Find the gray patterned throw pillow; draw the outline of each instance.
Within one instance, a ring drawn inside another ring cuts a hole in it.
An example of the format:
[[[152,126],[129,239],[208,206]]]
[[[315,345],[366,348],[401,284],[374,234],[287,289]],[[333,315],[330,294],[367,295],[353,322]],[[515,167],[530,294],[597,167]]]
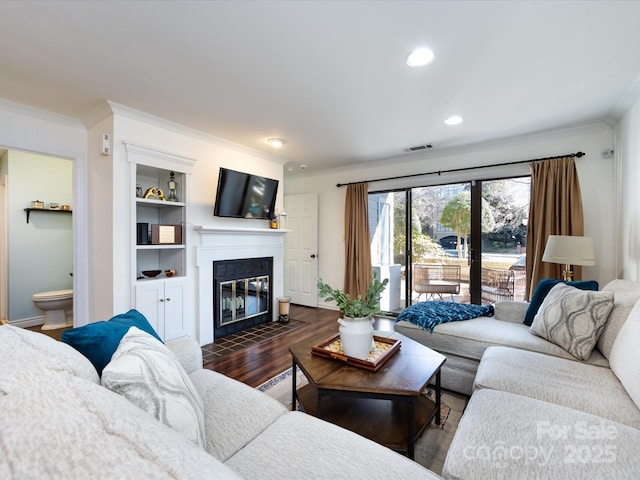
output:
[[[155,416],[158,420],[176,430],[201,447],[205,448],[204,421],[204,414],[201,400],[188,375],[172,352],[157,339],[135,327],[131,327],[120,343],[109,364],[104,368],[101,380],[103,386],[123,396],[140,408]]]
[[[552,288],[543,302],[533,321],[530,332],[558,345],[580,360],[586,360],[590,355],[604,327],[613,306],[613,292],[607,291],[585,291],[560,283]]]

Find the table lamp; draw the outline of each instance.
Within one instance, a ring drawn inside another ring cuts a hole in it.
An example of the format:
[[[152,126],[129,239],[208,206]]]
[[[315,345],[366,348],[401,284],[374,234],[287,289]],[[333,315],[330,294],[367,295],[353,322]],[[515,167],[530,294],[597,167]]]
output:
[[[595,259],[592,240],[590,237],[557,235],[550,235],[548,238],[542,261],[564,265],[563,276],[563,280],[567,281],[571,281],[573,277],[572,265],[589,266],[595,265]]]

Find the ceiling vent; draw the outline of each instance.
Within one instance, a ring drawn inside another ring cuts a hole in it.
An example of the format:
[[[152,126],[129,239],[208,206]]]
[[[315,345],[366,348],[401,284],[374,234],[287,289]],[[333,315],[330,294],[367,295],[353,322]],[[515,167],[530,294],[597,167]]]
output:
[[[405,149],[406,152],[414,152],[418,151],[432,148],[432,145],[430,144],[424,144],[426,145],[421,145],[410,147]]]

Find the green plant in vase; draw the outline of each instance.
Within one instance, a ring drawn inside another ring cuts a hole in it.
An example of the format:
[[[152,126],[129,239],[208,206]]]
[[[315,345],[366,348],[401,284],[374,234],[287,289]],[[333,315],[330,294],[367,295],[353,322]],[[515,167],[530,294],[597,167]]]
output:
[[[375,344],[373,336],[372,316],[380,312],[380,298],[389,280],[378,281],[376,272],[372,272],[372,280],[367,289],[363,298],[361,294],[355,299],[351,299],[349,295],[342,290],[333,288],[319,279],[317,283],[319,296],[326,301],[335,301],[345,318],[338,320],[341,343],[344,353],[348,356],[360,359],[367,359],[370,352],[375,350]]]
[[[364,298],[360,295],[355,299],[351,299],[349,295],[340,289],[335,289],[325,283],[319,277],[317,284],[319,297],[326,301],[335,301],[338,307],[342,312],[345,317],[355,318],[368,317],[380,313],[380,299],[384,290],[387,285],[389,280],[385,278],[382,282],[376,278],[378,276],[373,271],[371,276],[372,280],[367,289]]]

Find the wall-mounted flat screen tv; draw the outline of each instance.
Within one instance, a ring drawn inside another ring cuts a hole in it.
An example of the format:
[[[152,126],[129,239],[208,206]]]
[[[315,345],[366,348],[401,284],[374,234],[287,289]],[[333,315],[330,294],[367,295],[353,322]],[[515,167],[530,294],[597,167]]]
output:
[[[236,171],[220,167],[214,211],[215,216],[240,218],[269,219],[275,217],[275,204],[278,185],[278,180]]]

